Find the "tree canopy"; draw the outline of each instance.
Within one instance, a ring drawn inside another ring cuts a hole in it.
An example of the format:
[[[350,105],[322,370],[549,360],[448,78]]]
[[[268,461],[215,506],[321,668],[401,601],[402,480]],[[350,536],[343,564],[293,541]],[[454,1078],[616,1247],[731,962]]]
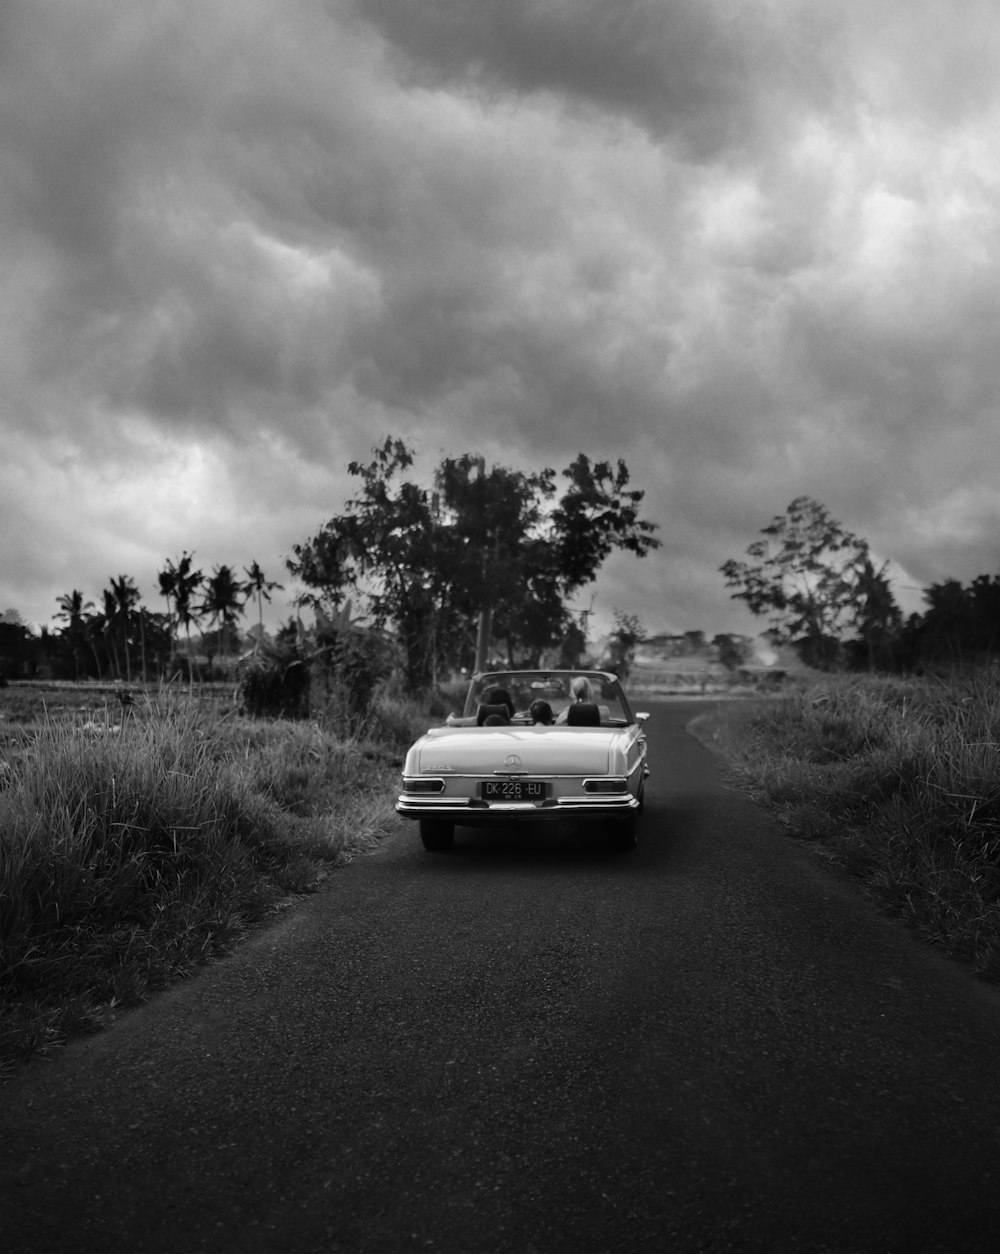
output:
[[[924,589],[923,596],[928,608],[923,616],[912,615],[901,634],[901,652],[903,665],[952,665],[995,656],[1000,648],[1000,575],[979,575],[964,587],[958,580],[948,579]]]
[[[641,557],[657,546],[656,524],[639,517],[644,492],[630,488],[626,463],[593,462],[582,453],[561,473],[565,487],[552,467],[528,473],[502,466],[487,467],[484,457],[470,453],[440,461],[429,486],[406,477],[414,461],[412,449],[400,439],[387,438],[367,463],[351,462],[348,470],[360,482],[356,495],[313,538],[294,548],[288,569],[304,585],[303,602],[336,608],[348,593],[364,593],[375,625],[393,627],[403,648],[409,687],[420,688],[431,682],[438,666],[452,664],[474,652],[480,666],[491,641],[503,642],[509,661],[536,662],[544,649],[558,648],[572,624],[567,599],[592,580],[610,552],[619,548]]]
[[[885,566],[877,570],[872,562],[868,542],[845,529],[820,502],[800,495],[760,533],[765,537],[750,544],[745,552],[752,561],[729,560],[720,568],[734,599],[744,600],[755,615],[769,617],[769,634],[775,642],[803,640],[809,662],[830,665],[847,630],[859,631],[868,645],[870,658],[899,625],[900,617],[889,586]]]

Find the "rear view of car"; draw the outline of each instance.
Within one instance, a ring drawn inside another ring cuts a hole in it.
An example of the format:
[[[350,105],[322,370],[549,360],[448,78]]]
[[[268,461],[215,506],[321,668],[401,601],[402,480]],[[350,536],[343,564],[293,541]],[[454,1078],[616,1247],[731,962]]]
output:
[[[450,720],[449,726],[431,729],[412,746],[406,756],[397,813],[418,820],[423,845],[438,852],[452,847],[456,826],[514,827],[556,820],[586,820],[601,823],[611,843],[617,848],[633,849],[647,771],[644,714],[634,715],[616,677],[603,672],[513,671],[474,676],[463,715]],[[536,721],[542,702],[553,721]],[[574,691],[592,699],[573,699]]]

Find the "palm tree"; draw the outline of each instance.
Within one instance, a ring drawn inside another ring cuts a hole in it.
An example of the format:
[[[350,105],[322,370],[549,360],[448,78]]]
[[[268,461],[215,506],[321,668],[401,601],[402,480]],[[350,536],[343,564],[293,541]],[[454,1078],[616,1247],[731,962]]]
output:
[[[214,569],[213,575],[206,582],[206,591],[201,604],[201,610],[217,623],[221,631],[223,660],[227,659],[228,653],[226,646],[228,630],[235,625],[237,616],[243,611],[246,590],[243,584],[236,580],[231,569],[226,564]]]
[[[857,573],[857,588],[862,600],[857,612],[856,624],[865,643],[869,670],[873,672],[880,660],[884,663],[891,653],[891,642],[902,626],[902,615],[895,601],[887,573],[889,563],[885,562],[878,571],[866,553]]]
[[[193,604],[193,595],[203,582],[204,576],[200,570],[192,570],[193,555],[184,551],[176,566],[168,561],[167,570],[160,575],[160,589],[164,591],[164,575],[168,575],[169,596],[168,600],[172,600],[175,610],[177,624],[184,626],[187,645],[187,655],[190,681],[193,687],[193,668],[190,639],[190,624],[198,620],[200,612]]]
[[[177,571],[172,562],[168,560],[165,569],[157,574],[160,593],[164,598],[167,608],[167,628],[172,643],[176,646],[172,609],[172,605],[176,581]]]
[[[104,640],[105,652],[113,664],[113,672],[117,678],[121,679],[121,664],[113,629],[117,607],[113,591],[109,588],[102,591],[103,612],[99,615],[100,631]]]
[[[255,597],[258,608],[258,625],[259,629],[253,652],[258,651],[263,630],[263,600],[271,601],[270,592],[276,589],[283,590],[283,585],[268,581],[258,563],[255,559],[249,568],[243,568],[249,579],[244,587],[248,597]]]
[[[112,579],[110,586],[112,613],[111,617],[112,631],[116,629],[120,632],[124,650],[127,682],[131,683],[131,658],[129,644],[129,639],[134,607],[138,604],[141,594],[130,576],[119,575],[117,579]]]
[[[76,681],[80,680],[80,652],[82,643],[86,636],[85,613],[95,607],[92,601],[84,601],[82,592],[76,589],[56,599],[59,611],[55,618],[67,621],[66,635],[69,641],[74,662]]]
[[[96,675],[99,680],[103,678],[104,670],[101,645],[106,641],[105,620],[103,614],[96,613],[84,620],[84,636],[94,658]]]
[[[149,612],[142,604],[138,608],[137,618],[138,622],[140,646],[140,665],[143,682],[147,677],[146,623]]]

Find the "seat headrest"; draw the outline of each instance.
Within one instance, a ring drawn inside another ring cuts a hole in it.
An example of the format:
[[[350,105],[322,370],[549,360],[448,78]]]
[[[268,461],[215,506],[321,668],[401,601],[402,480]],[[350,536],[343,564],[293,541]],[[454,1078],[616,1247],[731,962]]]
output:
[[[600,726],[600,710],[596,703],[577,702],[568,707],[567,718],[567,724],[577,726]]]
[[[505,725],[509,724],[509,707],[505,704],[480,704],[477,711],[477,726],[483,726],[487,718],[492,716],[501,718]]]

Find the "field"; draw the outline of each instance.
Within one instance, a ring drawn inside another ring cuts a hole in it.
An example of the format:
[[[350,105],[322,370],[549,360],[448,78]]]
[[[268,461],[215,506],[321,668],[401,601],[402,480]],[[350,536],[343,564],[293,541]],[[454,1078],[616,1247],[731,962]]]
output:
[[[818,853],[861,883],[873,900],[951,956],[969,962],[977,973],[993,982],[1000,979],[1000,676],[991,669],[946,680],[844,677],[802,686],[777,699],[731,704],[698,721],[694,731],[726,756],[732,782],[772,810],[792,835],[812,843]]]
[[[423,723],[419,709],[383,698],[365,723],[346,726],[333,710],[307,722],[248,720],[237,716],[231,688],[126,692],[98,686],[15,684],[0,690],[0,1070],[96,1026],[230,948],[251,929],[323,882],[331,867],[374,845],[391,815],[395,780],[404,748]]]
[[[401,700],[379,699],[367,721],[349,724],[330,706],[308,722],[249,720],[238,716],[231,689],[164,689],[127,695],[109,686],[17,684],[0,690],[0,1071],[110,1020],[120,1011],[231,949],[245,934],[323,883],[331,868],[375,844],[389,819],[404,746],[427,724],[426,712]],[[731,782],[771,809],[788,832],[859,883],[879,905],[989,980],[1000,980],[1000,675],[987,671],[940,681],[851,676],[797,683],[780,696],[727,702],[695,721],[696,733],[725,755]]]

